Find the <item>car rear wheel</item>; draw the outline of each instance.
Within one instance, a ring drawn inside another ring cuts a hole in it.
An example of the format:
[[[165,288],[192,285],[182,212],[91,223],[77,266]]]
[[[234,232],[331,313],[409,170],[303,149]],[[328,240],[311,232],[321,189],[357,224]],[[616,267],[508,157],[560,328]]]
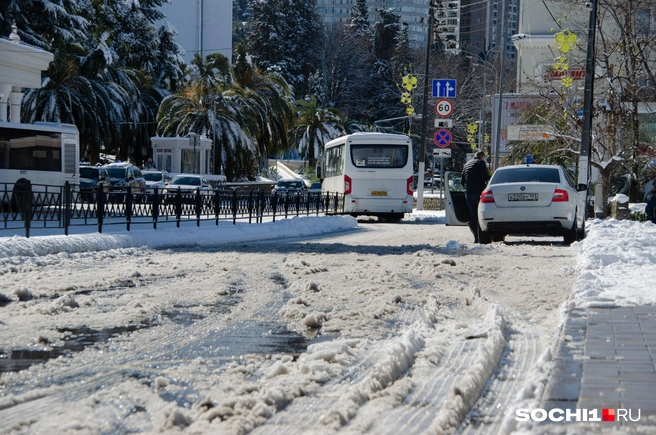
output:
[[[478,231],[478,242],[481,244],[488,244],[492,241],[490,233],[486,231],[481,230],[479,226]]]
[[[504,242],[505,240],[506,235],[504,234],[495,234],[491,236],[491,241],[494,242]]]
[[[566,230],[563,236],[564,242],[567,246],[574,242],[578,240],[579,240],[578,235],[578,229],[576,219],[575,219],[572,225],[572,229]]]

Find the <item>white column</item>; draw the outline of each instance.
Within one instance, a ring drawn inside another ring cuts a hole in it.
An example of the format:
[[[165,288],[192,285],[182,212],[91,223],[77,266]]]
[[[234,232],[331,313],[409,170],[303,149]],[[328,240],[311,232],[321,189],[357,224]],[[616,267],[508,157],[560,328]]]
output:
[[[9,96],[12,90],[12,86],[9,84],[0,83],[0,122],[8,122],[8,116],[7,118],[8,112],[7,110],[8,106],[8,102]]]
[[[21,114],[21,103],[23,95],[20,87],[13,87],[12,91],[9,95],[10,111],[9,116],[10,114],[10,122],[19,123]]]
[[[199,169],[198,173],[202,175],[206,175],[207,174],[205,164],[205,149],[201,146],[199,150]]]
[[[182,172],[181,165],[181,150],[178,146],[178,144],[172,144],[172,172],[176,173],[180,173]]]

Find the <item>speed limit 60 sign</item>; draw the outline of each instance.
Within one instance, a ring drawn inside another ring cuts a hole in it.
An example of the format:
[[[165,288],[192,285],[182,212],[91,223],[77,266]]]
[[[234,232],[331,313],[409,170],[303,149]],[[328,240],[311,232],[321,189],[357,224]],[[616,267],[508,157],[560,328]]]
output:
[[[441,99],[436,102],[435,107],[435,112],[438,116],[442,117],[446,117],[450,116],[453,110],[453,105],[451,101],[445,99]]]

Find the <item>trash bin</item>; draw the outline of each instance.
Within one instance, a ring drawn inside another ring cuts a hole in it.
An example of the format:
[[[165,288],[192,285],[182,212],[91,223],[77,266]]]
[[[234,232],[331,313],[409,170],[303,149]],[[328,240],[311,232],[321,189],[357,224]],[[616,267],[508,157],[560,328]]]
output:
[[[629,200],[628,196],[622,194],[618,194],[610,200],[611,206],[611,217],[620,220],[630,219]]]

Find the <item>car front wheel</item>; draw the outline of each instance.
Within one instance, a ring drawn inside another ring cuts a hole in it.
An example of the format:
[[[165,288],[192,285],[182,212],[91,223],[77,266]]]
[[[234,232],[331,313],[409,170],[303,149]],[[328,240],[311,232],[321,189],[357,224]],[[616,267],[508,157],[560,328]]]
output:
[[[584,239],[585,237],[585,230],[586,224],[585,220],[583,220],[582,225],[579,231],[577,240],[580,241]]]

